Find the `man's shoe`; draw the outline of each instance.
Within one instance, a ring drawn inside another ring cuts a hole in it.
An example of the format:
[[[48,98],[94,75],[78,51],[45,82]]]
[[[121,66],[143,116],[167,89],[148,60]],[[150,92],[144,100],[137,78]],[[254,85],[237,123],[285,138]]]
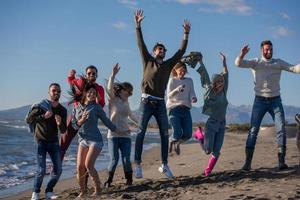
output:
[[[167,164],[164,164],[158,168],[158,171],[163,174],[168,178],[174,178],[174,176],[172,172]]]
[[[139,179],[143,178],[142,167],[140,164],[137,164],[135,168],[135,176],[138,180]]]
[[[52,192],[46,192],[46,199],[58,199],[59,197],[60,196],[56,195]]]
[[[31,200],[39,200],[39,193],[35,192],[33,192],[32,195]]]

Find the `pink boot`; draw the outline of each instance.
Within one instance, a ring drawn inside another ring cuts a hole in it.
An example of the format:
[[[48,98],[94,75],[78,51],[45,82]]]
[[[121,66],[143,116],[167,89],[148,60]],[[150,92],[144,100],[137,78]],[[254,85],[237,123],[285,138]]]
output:
[[[194,133],[193,132],[193,137],[197,140],[198,140],[202,143],[204,143],[204,135],[202,131],[201,127],[198,127]]]
[[[205,176],[209,176],[215,165],[218,159],[219,158],[217,158],[212,155],[211,156],[209,160],[208,164],[205,170],[204,169],[204,174]]]

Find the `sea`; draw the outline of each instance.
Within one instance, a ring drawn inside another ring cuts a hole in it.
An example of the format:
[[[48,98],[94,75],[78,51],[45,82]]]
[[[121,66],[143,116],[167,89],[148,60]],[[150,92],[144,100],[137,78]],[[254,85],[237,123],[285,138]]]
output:
[[[29,189],[33,188],[33,182],[37,166],[36,149],[36,144],[34,140],[33,134],[29,132],[27,124],[22,120],[0,120],[0,194],[0,198],[12,196]],[[75,176],[76,170],[76,157],[78,145],[77,135],[73,140],[66,154],[63,164],[63,172],[60,179],[67,179]],[[104,141],[104,147],[96,162],[96,170],[102,170],[107,168],[109,161],[109,157],[106,138],[107,130],[106,128],[99,127]],[[159,145],[160,141],[159,133],[154,131],[147,131],[144,143],[144,151],[148,150],[154,146]],[[132,134],[132,153],[134,149],[136,132],[133,129]],[[49,171],[51,167],[51,161],[49,156],[47,154],[47,164]],[[49,176],[46,175],[43,182],[43,186],[48,182]],[[133,157],[133,152],[131,156]]]

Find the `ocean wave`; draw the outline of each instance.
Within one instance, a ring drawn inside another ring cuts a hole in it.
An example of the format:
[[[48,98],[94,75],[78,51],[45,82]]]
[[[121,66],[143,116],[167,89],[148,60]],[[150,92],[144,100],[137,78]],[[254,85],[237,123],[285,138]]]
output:
[[[7,174],[6,173],[6,171],[2,169],[0,169],[0,176],[3,175]]]
[[[24,125],[4,125],[7,127],[19,129],[28,129],[28,126]]]
[[[8,188],[19,185],[25,182],[26,181],[25,179],[13,178],[0,178],[0,190]]]

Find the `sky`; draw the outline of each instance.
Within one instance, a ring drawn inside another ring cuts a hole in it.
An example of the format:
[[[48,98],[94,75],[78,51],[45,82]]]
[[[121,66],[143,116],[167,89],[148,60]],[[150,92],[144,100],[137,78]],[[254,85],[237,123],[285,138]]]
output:
[[[242,69],[235,67],[234,61],[243,45],[249,44],[250,51],[245,58],[260,57],[260,42],[269,38],[273,43],[274,58],[280,58],[292,64],[300,63],[300,1],[296,0],[221,0],[123,0],[0,0],[0,110],[14,108],[34,103],[48,97],[48,87],[50,83],[55,82],[59,83],[63,90],[61,101],[68,101],[66,77],[70,69],[74,69],[80,74],[84,73],[85,68],[89,65],[94,65],[99,69],[98,80],[100,84],[104,84],[104,79],[109,77],[113,65],[118,62],[121,68],[117,76],[117,80],[131,82],[134,87],[134,93],[130,100],[130,104],[133,109],[138,109],[141,93],[140,85],[142,78],[142,64],[136,41],[134,17],[134,10],[143,8],[145,17],[142,23],[142,29],[146,45],[150,51],[156,42],[164,43],[168,50],[165,58],[171,57],[178,50],[183,34],[182,24],[184,19],[189,19],[192,25],[187,51],[201,51],[209,74],[218,73],[223,69],[219,54],[220,50],[226,55],[229,69],[229,78],[228,101],[234,105],[252,105],[254,98],[254,83],[252,74],[249,69]],[[281,94],[284,105],[300,106],[300,74],[294,74],[287,72],[283,72],[281,78]],[[194,69],[188,69],[188,76],[193,78],[195,90],[199,101],[194,106],[203,106],[203,89],[201,88],[199,76]]]

